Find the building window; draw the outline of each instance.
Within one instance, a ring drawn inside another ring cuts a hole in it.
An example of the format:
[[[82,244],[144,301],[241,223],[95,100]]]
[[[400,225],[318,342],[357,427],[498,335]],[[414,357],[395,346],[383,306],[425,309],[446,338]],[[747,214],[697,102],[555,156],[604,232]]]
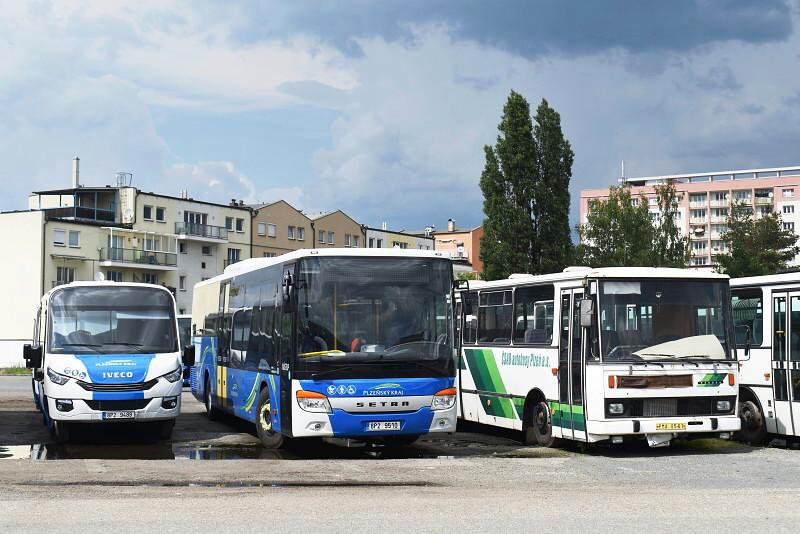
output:
[[[225,220],[225,225],[227,230],[232,231],[233,231],[234,218],[232,217],[226,217]]]
[[[259,236],[265,236],[266,234],[266,223],[258,223],[257,228],[257,232]]]
[[[53,240],[53,244],[56,246],[66,246],[66,230],[60,229],[54,229]]]
[[[787,230],[794,231],[794,222],[784,222],[783,225],[783,230]]]
[[[727,202],[728,198],[728,192],[715,192],[713,193],[714,197],[713,200],[719,202]]]
[[[782,212],[785,214],[793,214],[794,212],[794,205],[784,205],[782,208]]]
[[[395,248],[406,249],[407,247],[407,243],[403,242],[393,241],[392,243],[392,247]]]
[[[302,241],[306,240],[305,239],[305,235],[304,228],[302,227],[298,227],[297,230],[297,240]]]
[[[272,258],[277,256],[277,254],[273,252],[264,252],[263,255],[266,258]]]
[[[277,234],[277,225],[275,224],[268,224],[268,231],[267,236],[275,238]]]
[[[328,244],[332,245],[335,244],[334,236],[334,232],[328,232]]]
[[[178,245],[179,248],[179,252],[183,254],[187,254],[187,244],[183,242],[180,242]]]
[[[241,250],[236,248],[228,248],[227,257],[227,264],[230,265],[236,263],[240,260],[240,256]]]
[[[346,247],[350,247],[351,245],[351,235],[349,234],[345,234],[344,239],[344,246]]]
[[[110,270],[106,272],[106,279],[110,281],[117,282],[122,282],[124,281],[123,274],[121,271],[112,271]]]
[[[185,310],[187,309],[183,308],[179,308],[179,313],[180,315],[184,315],[185,314]]]
[[[80,247],[80,231],[71,230],[68,232],[69,242],[69,247],[76,248]]]
[[[325,243],[325,231],[323,230],[319,230],[318,233],[318,242],[321,243]]]
[[[207,214],[198,212],[184,211],[184,222],[194,225],[207,225]]]
[[[201,262],[201,269],[206,269],[206,262]]]
[[[158,278],[156,274],[152,273],[144,273],[143,276],[143,282],[147,284],[158,284]]]
[[[295,229],[297,229],[293,226],[288,226],[287,229],[287,235],[288,239],[293,240],[295,239]]]
[[[379,238],[377,238],[376,241],[376,248],[383,248],[383,239]]]
[[[783,189],[782,192],[783,197],[790,198],[794,196],[794,189],[792,188],[785,188],[787,189]]]
[[[152,211],[153,211],[153,207],[148,205],[145,205],[143,209],[143,216],[144,220],[152,221],[153,220],[153,216]]]
[[[358,247],[359,245],[359,236],[354,235],[353,237],[352,235],[352,246],[354,247]]]
[[[207,246],[202,246],[202,255],[207,256],[211,256],[212,254],[211,247],[206,245]]]
[[[698,257],[692,258],[692,264],[695,266],[702,266],[706,265],[707,261],[707,259],[705,256],[702,256]]]
[[[75,280],[75,267],[69,267],[57,266],[57,276],[56,285],[61,285],[70,283]]]
[[[165,211],[166,211],[164,207],[157,207],[156,210],[156,221],[159,222],[165,222]]]
[[[371,237],[369,238],[368,239],[368,248],[374,248],[375,240],[375,239]]]
[[[707,246],[707,242],[705,241],[693,241],[692,244],[692,249],[696,251],[703,251],[705,250]]]
[[[179,276],[179,290],[184,291],[186,291],[187,279],[188,278],[184,275],[180,275],[182,276]]]
[[[240,233],[244,232],[244,219],[242,218],[236,218],[236,231]]]

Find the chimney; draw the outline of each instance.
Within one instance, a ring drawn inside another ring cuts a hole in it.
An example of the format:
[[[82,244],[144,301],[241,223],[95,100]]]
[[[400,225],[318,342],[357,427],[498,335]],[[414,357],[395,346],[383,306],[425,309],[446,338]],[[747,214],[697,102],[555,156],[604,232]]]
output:
[[[451,217],[449,220],[448,218],[447,226],[448,232],[454,232],[455,230],[455,222]]]
[[[79,157],[76,156],[73,160],[72,177],[72,189],[76,189],[80,187],[79,166],[79,161],[80,163]]]

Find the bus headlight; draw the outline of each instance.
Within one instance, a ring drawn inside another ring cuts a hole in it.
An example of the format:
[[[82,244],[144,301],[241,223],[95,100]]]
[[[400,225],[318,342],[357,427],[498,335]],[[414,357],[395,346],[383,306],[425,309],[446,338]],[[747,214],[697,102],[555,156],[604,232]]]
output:
[[[48,367],[47,374],[50,380],[54,383],[58,385],[63,385],[68,382],[70,378],[64,375],[57,373]]]
[[[309,412],[320,413],[330,413],[332,412],[330,403],[327,397],[323,394],[311,391],[299,390],[296,394],[298,404],[302,410]]]
[[[173,383],[177,381],[182,379],[183,375],[183,371],[180,367],[173,371],[162,376],[162,378],[165,378],[168,382]]]
[[[716,401],[716,411],[719,412],[726,412],[730,411],[731,405],[730,401],[728,400],[718,400],[720,401]]]
[[[441,410],[445,410],[453,407],[456,400],[456,388],[448,388],[438,391],[433,397],[431,409],[436,411]]]
[[[621,416],[625,415],[626,409],[625,403],[620,401],[606,401],[606,409],[608,416]]]

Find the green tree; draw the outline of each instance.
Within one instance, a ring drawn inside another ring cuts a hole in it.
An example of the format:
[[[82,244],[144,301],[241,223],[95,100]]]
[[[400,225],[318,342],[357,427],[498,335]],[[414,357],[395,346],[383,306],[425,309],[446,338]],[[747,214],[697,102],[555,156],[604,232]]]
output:
[[[658,267],[675,267],[682,268],[687,266],[691,257],[691,248],[689,236],[683,236],[677,223],[679,198],[675,188],[674,182],[670,180],[665,184],[655,186],[656,197],[659,209],[659,215],[655,223],[651,265]]]
[[[652,245],[654,241],[655,233],[652,217],[649,211],[646,198],[641,193],[635,206],[632,200],[630,186],[611,186],[608,200],[596,200],[590,207],[587,217],[587,222],[577,227],[581,243],[577,246],[576,256],[580,263],[594,267],[625,266],[648,266],[652,264]]]
[[[569,228],[569,184],[574,156],[569,143],[562,134],[559,115],[544,99],[538,107],[534,126],[527,100],[519,93],[512,90],[504,107],[495,147],[485,146],[485,165],[480,182],[484,198],[484,234],[481,240],[481,259],[484,264],[484,278],[491,280],[505,277],[514,272],[540,273],[559,271],[570,262],[572,250]]]
[[[534,130],[534,139],[536,147],[538,181],[534,193],[534,215],[538,252],[535,256],[531,272],[536,274],[560,271],[572,262],[573,250],[570,234],[569,217],[570,201],[569,186],[574,155],[569,142],[564,136],[561,128],[560,115],[543,99],[537,109]]]
[[[739,277],[773,274],[787,267],[789,262],[800,252],[800,247],[797,246],[797,237],[792,230],[783,230],[780,214],[772,212],[755,219],[751,208],[740,204],[733,207],[727,219],[727,231],[721,236],[731,254],[717,256],[717,270],[734,278]]]
[[[535,145],[533,141],[533,127],[528,103],[522,95],[512,91],[503,109],[503,114],[495,147],[485,146],[485,166],[480,179],[480,185],[484,198],[484,234],[481,239],[480,258],[484,265],[484,278],[490,280],[504,278],[515,272],[529,272],[533,256],[539,252],[535,240],[536,230],[533,217],[534,211],[534,193],[536,165]]]

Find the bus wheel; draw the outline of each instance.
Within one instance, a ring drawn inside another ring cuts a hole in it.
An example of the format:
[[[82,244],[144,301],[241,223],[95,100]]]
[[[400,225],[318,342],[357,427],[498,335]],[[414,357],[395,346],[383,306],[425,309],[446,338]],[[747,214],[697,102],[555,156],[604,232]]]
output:
[[[524,443],[533,445],[533,444],[545,447],[550,447],[557,446],[557,439],[553,437],[551,420],[549,414],[549,408],[546,402],[542,401],[535,401],[530,412],[530,417],[526,419],[523,425]]]
[[[264,387],[260,392],[256,423],[257,433],[262,443],[265,448],[274,449],[280,448],[283,442],[284,438],[282,434],[273,430],[273,416],[268,388]]]
[[[171,439],[173,432],[175,424],[175,419],[170,419],[157,422],[157,431],[159,439],[163,440],[167,440]]]
[[[213,404],[209,380],[207,375],[204,382],[204,391],[205,393],[204,398],[205,402],[204,402],[207,414],[209,420],[214,421],[219,420],[220,412]]]
[[[765,424],[764,417],[756,402],[752,400],[747,400],[739,404],[739,413],[741,421],[741,430],[734,435],[737,440],[752,444],[758,444],[763,443],[767,435]]]

